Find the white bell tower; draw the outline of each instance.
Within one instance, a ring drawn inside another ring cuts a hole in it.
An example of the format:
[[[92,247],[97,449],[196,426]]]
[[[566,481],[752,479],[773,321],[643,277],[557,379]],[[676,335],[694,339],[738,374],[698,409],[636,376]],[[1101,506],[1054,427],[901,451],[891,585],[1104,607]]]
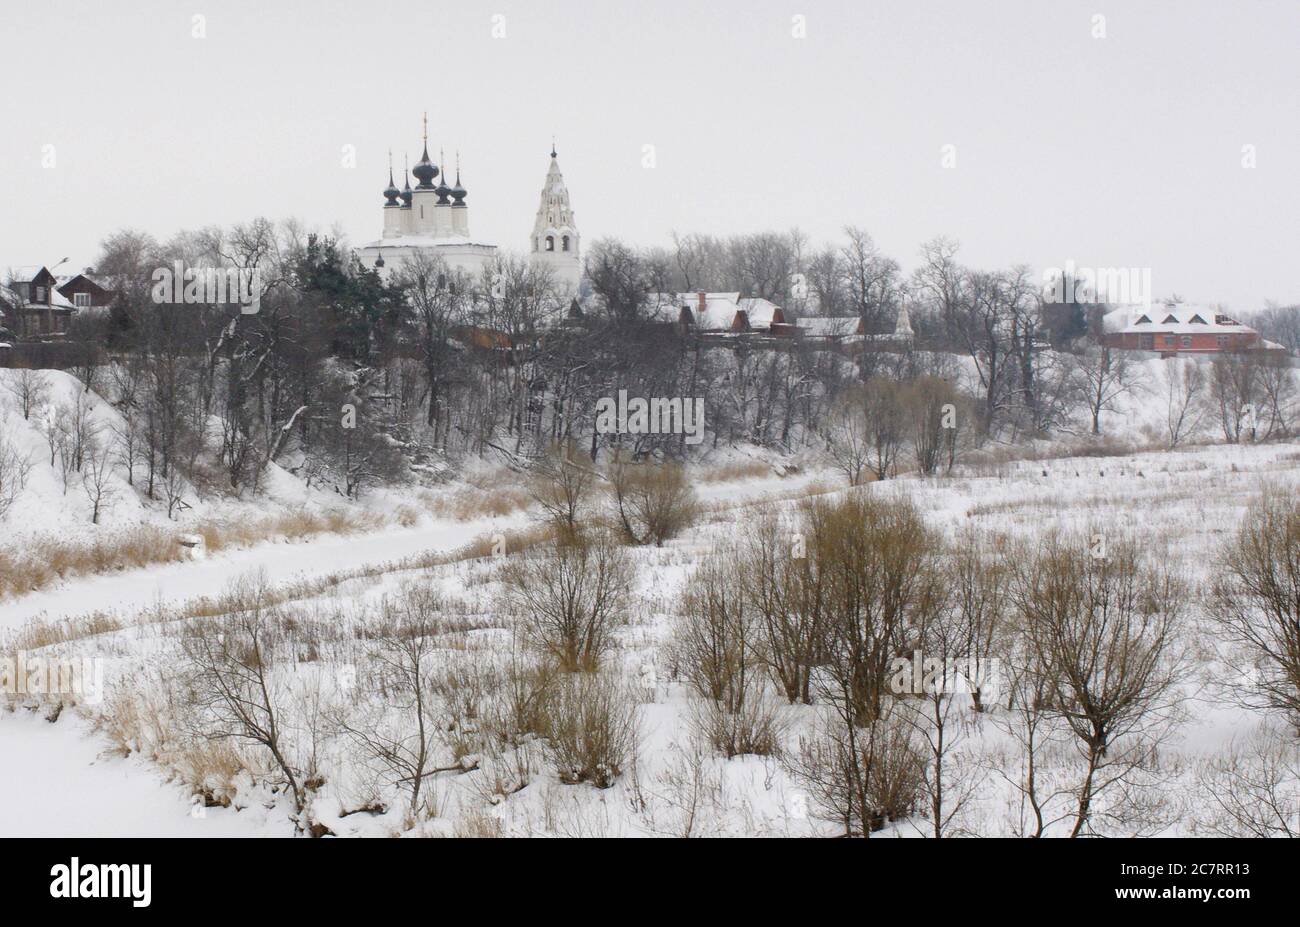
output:
[[[532,259],[551,268],[562,295],[574,295],[577,291],[582,272],[578,233],[566,185],[559,167],[556,152],[553,143],[550,158],[550,162],[539,204],[530,245],[530,255]]]

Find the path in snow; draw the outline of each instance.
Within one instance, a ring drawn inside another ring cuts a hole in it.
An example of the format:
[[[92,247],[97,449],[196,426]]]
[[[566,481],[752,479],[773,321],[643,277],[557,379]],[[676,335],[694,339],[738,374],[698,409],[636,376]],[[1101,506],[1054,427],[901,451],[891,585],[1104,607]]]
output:
[[[455,549],[477,536],[493,530],[505,530],[523,522],[522,516],[465,522],[443,522],[411,528],[395,528],[354,536],[324,535],[302,542],[262,544],[248,549],[222,552],[202,561],[157,565],[115,573],[71,578],[55,586],[14,598],[0,600],[0,631],[14,629],[37,617],[50,621],[107,609],[129,617],[160,602],[173,603],[220,595],[236,577],[264,569],[272,586],[405,558],[426,551]]]
[[[67,713],[57,724],[48,723],[39,714],[20,710],[0,717],[0,837],[191,837],[292,836],[292,828],[282,812],[251,808],[238,812],[219,808],[205,809],[201,817],[192,815],[188,793],[180,786],[162,781],[158,768],[141,759],[101,755],[103,741],[79,718]]]

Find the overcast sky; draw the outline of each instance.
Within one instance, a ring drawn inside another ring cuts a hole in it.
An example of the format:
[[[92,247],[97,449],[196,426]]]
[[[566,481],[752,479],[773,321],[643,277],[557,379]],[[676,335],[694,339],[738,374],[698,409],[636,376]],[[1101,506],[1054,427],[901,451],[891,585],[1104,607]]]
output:
[[[5,2],[0,50],[0,267],[69,259],[74,268],[93,262],[103,236],[129,225],[165,238],[178,229],[291,216],[360,244],[379,236],[388,151],[419,157],[421,111],[429,111],[431,152],[460,150],[474,237],[522,251],[532,225],[554,132],[583,240],[611,234],[642,244],[667,243],[672,230],[722,234],[799,226],[816,240],[835,240],[846,223],[861,225],[910,270],[922,241],[942,233],[960,240],[964,261],[979,266],[1150,266],[1154,292],[1251,311],[1268,299],[1300,303],[1300,3],[1295,0],[1023,0],[812,0],[487,2],[130,0]],[[956,167],[941,166],[944,145],[955,145]],[[195,13],[205,17],[206,38],[192,38]],[[1244,145],[1254,145],[1256,168],[1242,168]],[[1105,15],[1105,38],[1093,38],[1095,13]],[[355,146],[356,166],[342,165],[347,145]],[[795,38],[796,16],[805,17],[806,38]],[[654,145],[655,167],[645,167],[645,145]]]

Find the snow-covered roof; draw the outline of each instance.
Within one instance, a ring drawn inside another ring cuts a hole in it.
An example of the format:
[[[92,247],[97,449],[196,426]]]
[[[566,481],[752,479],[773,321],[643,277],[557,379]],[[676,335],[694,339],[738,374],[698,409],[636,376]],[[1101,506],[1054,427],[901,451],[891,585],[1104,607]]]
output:
[[[111,287],[106,279],[98,275],[82,272],[61,276],[56,276],[56,285],[62,287],[78,279],[84,279],[105,290],[111,290]]]
[[[480,242],[465,236],[456,236],[450,235],[438,237],[418,235],[403,235],[391,238],[384,238],[361,245],[361,249],[388,249],[409,247],[422,248],[440,248],[453,246],[496,247],[485,242]]]
[[[767,327],[773,323],[776,314],[781,308],[765,298],[758,297],[740,298],[739,306],[745,312],[750,328]]]
[[[800,329],[807,335],[817,337],[829,337],[846,336],[852,334],[856,331],[859,321],[858,317],[854,316],[831,317],[819,316],[811,316],[798,319],[795,324]]]
[[[1160,304],[1148,307],[1140,306],[1125,306],[1106,314],[1103,319],[1103,330],[1107,333],[1155,333],[1178,334],[1211,333],[1218,334],[1254,334],[1255,330],[1220,312],[1208,307],[1183,304],[1171,306]]]
[[[23,265],[19,266],[3,268],[4,275],[9,283],[18,283],[29,282],[35,278],[41,271],[46,269],[44,265]]]
[[[25,293],[16,292],[10,287],[20,285],[30,281],[30,277],[25,280],[17,279],[7,286],[0,284],[0,302],[14,309],[24,306],[43,306],[43,303],[33,302],[27,298]],[[50,305],[57,309],[75,310],[74,303],[61,294],[56,287],[51,287],[49,291]]]
[[[700,310],[700,292],[686,292],[673,294],[652,294],[649,301],[650,315],[662,321],[678,322],[682,307],[690,310],[696,328],[702,330],[717,330],[728,329],[732,326],[737,312],[741,310],[740,292],[719,293],[704,293],[704,309]],[[770,320],[759,324],[770,324]]]

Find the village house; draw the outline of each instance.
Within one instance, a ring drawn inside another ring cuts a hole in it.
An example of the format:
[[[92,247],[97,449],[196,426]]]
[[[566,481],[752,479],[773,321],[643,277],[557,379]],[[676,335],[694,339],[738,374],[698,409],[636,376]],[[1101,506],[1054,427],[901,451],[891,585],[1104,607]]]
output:
[[[914,333],[910,320],[910,311],[905,307],[899,308],[892,332],[869,331],[865,320],[858,316],[809,316],[798,319],[794,324],[800,337],[810,343],[830,345],[855,345],[872,346],[885,350],[910,345],[914,340]]]
[[[1247,351],[1286,352],[1284,347],[1263,339],[1256,330],[1214,309],[1180,304],[1163,304],[1146,308],[1123,307],[1108,313],[1103,319],[1103,329],[1099,339],[1103,346],[1114,349],[1158,352],[1163,357],[1182,355],[1200,355]]]
[[[105,280],[95,275],[92,268],[86,268],[83,272],[61,279],[57,287],[58,292],[73,305],[75,309],[108,309],[116,297],[116,293]]]
[[[59,291],[57,278],[45,266],[33,265],[13,268],[6,272],[0,304],[4,317],[3,326],[19,340],[63,335],[67,330],[76,306]]]
[[[685,331],[696,333],[738,334],[749,333],[773,334],[787,323],[782,308],[761,297],[741,297],[740,292],[713,292],[697,291],[686,293],[652,295],[650,310],[652,318],[660,321],[677,323]]]

